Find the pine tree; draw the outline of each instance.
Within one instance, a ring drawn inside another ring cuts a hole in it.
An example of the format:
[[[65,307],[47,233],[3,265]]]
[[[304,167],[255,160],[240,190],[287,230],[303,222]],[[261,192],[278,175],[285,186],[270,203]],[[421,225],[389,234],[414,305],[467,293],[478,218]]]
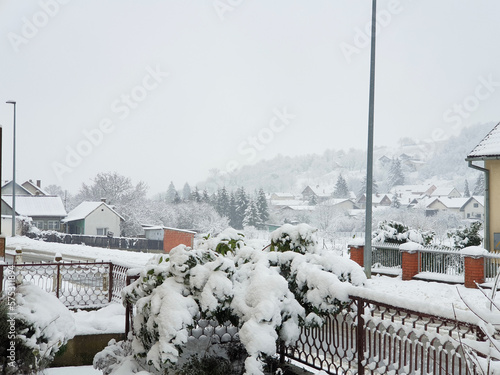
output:
[[[218,191],[217,197],[216,210],[221,216],[230,218],[229,217],[230,209],[229,200],[229,196],[225,187],[224,187]]]
[[[201,200],[203,203],[212,204],[212,202],[209,195],[207,190],[205,188],[202,193]]]
[[[235,214],[236,215],[234,224],[236,229],[243,229],[243,221],[245,216],[245,212],[248,207],[249,199],[243,187],[237,189],[235,196],[235,201],[236,205]]]
[[[482,173],[481,172],[476,181],[476,182],[473,193],[473,195],[478,195],[483,196],[485,191],[485,183],[484,174]]]
[[[259,222],[263,224],[267,222],[269,219],[269,210],[267,201],[264,190],[261,187],[257,193],[256,203],[257,211],[258,209]]]
[[[401,204],[399,198],[397,194],[395,194],[392,196],[391,203],[391,207],[396,209],[400,208]]]
[[[308,203],[309,203],[310,206],[314,206],[317,205],[318,201],[317,203],[317,198],[315,194],[311,194],[310,198]]]
[[[257,227],[260,222],[259,214],[256,202],[254,200],[250,200],[247,208],[245,211],[245,213],[243,221],[243,226],[250,226]]]
[[[467,179],[465,180],[464,189],[464,197],[470,197],[471,193],[470,195],[469,185]]]
[[[177,204],[182,203],[182,198],[181,200],[180,196],[176,190],[175,192],[174,198],[172,202],[172,203]]]
[[[237,224],[236,205],[236,199],[233,190],[230,194],[229,202],[229,223],[231,227],[236,228]]]
[[[334,199],[335,198],[349,198],[349,190],[347,184],[347,183],[340,173],[340,175],[337,180],[333,194]]]
[[[197,186],[196,186],[194,191],[191,194],[190,200],[195,202],[197,203],[201,203],[202,201],[202,196],[201,196]]]
[[[359,198],[365,194],[366,194],[367,177],[365,175],[363,178],[362,185],[358,193]],[[373,194],[377,194],[378,192],[378,185],[374,178],[373,180],[372,178],[372,192]]]
[[[176,193],[178,196],[178,194],[174,185],[172,181],[171,181],[166,194],[166,202],[169,203],[173,203],[176,197]]]
[[[398,159],[393,159],[391,167],[389,173],[389,183],[390,187],[393,187],[399,185],[404,185],[405,179],[402,169],[400,160]]]
[[[182,195],[182,199],[185,201],[189,201],[191,197],[191,190],[190,185],[186,182],[183,188]]]

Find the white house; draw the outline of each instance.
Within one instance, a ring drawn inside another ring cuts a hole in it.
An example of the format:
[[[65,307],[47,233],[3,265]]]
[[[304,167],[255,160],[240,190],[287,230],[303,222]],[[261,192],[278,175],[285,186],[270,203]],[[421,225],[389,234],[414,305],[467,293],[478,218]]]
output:
[[[103,202],[89,202],[87,201],[82,203],[69,212],[67,217],[62,221],[66,226],[66,233],[75,234],[96,235],[105,236],[111,234],[120,236],[120,224],[124,219],[110,206]]]

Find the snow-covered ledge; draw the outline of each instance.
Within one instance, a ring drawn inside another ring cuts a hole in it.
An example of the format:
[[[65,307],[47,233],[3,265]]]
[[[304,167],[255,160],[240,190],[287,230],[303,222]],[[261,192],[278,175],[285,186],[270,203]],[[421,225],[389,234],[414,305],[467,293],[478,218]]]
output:
[[[399,247],[399,251],[404,252],[411,254],[418,252],[418,251],[423,249],[423,247],[421,244],[414,242],[410,242],[412,241],[401,244]]]
[[[347,243],[347,246],[350,248],[355,248],[364,247],[365,243],[365,239],[363,238],[352,238],[354,239],[350,239]]]
[[[476,259],[481,258],[489,252],[487,250],[481,247],[477,246],[470,246],[463,249],[459,252],[462,257],[470,257]]]

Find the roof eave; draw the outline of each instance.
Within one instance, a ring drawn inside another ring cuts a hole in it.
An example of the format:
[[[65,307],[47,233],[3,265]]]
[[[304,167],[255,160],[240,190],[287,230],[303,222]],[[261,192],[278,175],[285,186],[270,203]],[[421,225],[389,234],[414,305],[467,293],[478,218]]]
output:
[[[495,160],[500,160],[500,155],[495,155],[491,156],[469,156],[464,160],[467,161],[472,161]]]

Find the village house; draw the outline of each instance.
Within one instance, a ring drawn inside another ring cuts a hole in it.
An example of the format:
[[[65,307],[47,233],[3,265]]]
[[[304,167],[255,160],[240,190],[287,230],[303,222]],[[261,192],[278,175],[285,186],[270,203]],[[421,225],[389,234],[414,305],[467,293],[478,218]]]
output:
[[[91,202],[85,201],[69,212],[66,218],[62,220],[65,225],[65,232],[71,234],[98,235],[96,236],[120,235],[120,224],[125,219],[110,206],[103,201],[99,202]]]

